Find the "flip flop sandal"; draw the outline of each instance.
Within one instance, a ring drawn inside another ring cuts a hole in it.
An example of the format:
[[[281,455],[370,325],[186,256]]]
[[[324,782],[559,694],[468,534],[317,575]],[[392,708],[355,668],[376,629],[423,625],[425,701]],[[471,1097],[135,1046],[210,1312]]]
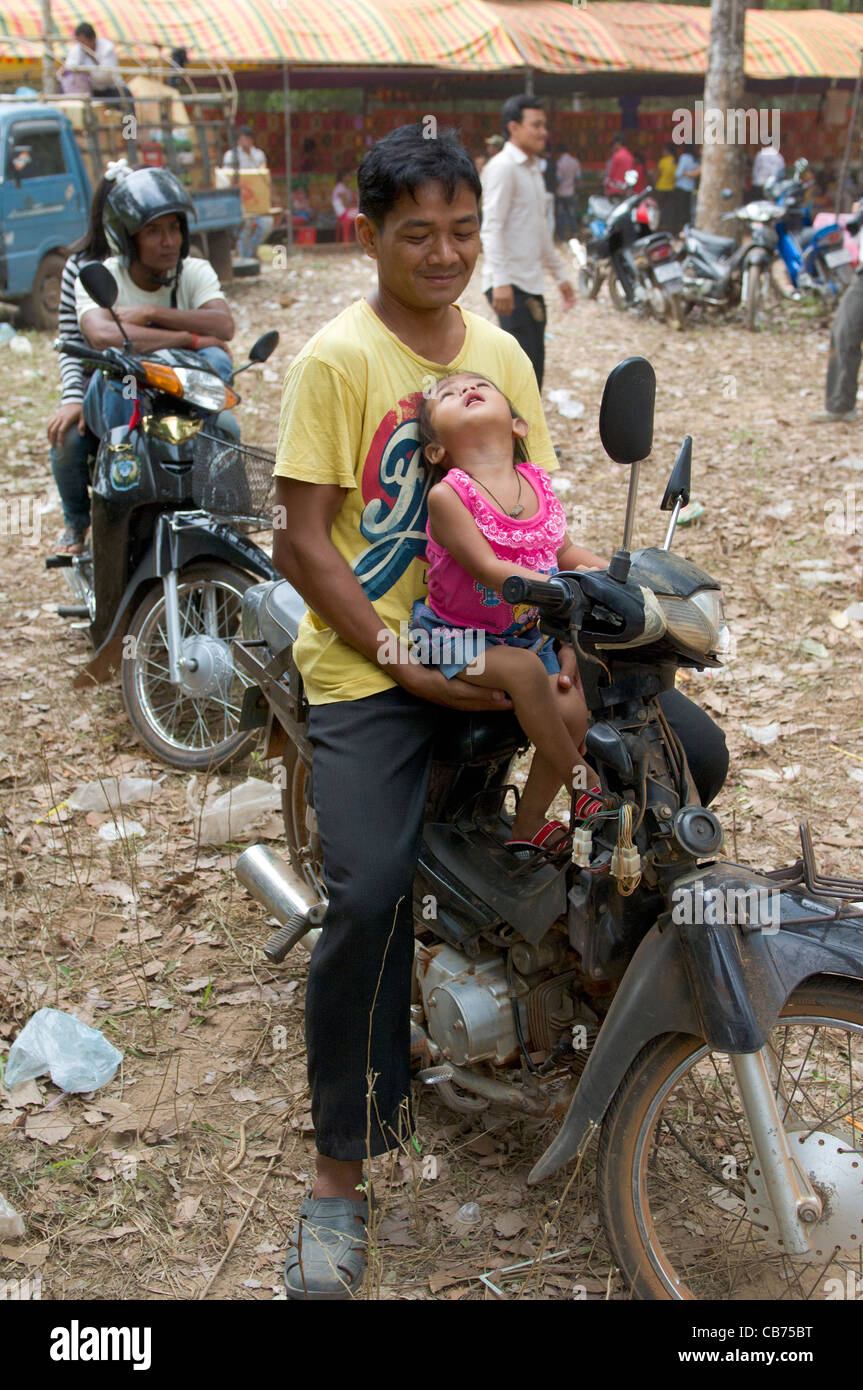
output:
[[[87,530],[80,530],[67,526],[56,541],[54,547],[54,554],[81,555],[85,549]]]
[[[284,1271],[285,1284],[288,1298],[298,1300],[350,1300],[363,1281],[366,1264],[368,1201],[336,1197],[315,1199],[310,1197],[305,1199],[300,1209],[298,1220],[291,1233]]]
[[[538,851],[555,852],[562,847],[569,834],[567,827],[558,820],[554,819],[545,823],[530,840],[523,840],[513,839],[505,841],[505,846],[517,857],[527,858],[533,853]],[[553,843],[548,843],[556,834],[560,837]]]

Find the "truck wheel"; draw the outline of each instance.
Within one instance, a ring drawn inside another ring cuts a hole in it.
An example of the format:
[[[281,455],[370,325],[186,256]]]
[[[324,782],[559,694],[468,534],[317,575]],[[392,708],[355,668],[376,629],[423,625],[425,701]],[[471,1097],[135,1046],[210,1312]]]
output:
[[[45,256],[39,266],[34,279],[30,295],[22,302],[20,312],[26,325],[39,330],[51,330],[57,326],[62,274],[66,259],[59,253],[52,252]]]
[[[219,279],[223,284],[229,282],[233,278],[232,263],[232,236],[228,229],[208,234],[209,260]]]

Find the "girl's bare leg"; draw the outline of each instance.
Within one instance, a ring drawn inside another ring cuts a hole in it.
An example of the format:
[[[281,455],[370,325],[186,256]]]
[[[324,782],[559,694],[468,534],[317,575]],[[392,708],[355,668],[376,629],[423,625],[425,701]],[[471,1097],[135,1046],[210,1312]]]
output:
[[[522,649],[496,645],[486,650],[481,657],[461,674],[463,678],[475,684],[506,690],[512,699],[519,722],[535,747],[534,759],[513,826],[513,838],[530,839],[543,824],[546,809],[562,785],[571,785],[573,767],[583,762],[577,748],[585,733],[575,738],[568,725],[577,726],[572,691],[563,692],[558,689],[556,676],[550,678],[535,653]]]
[[[547,760],[539,751],[535,752],[528,777],[520,799],[517,813],[512,826],[512,838],[530,840],[545,822],[548,809],[563,785],[569,791],[574,778],[586,789],[596,784],[596,777],[577,751],[584,738],[587,725],[587,712],[581,692],[573,688],[564,691],[559,688],[556,675],[549,677],[550,689],[576,748],[572,769],[564,782],[559,779],[558,768]]]

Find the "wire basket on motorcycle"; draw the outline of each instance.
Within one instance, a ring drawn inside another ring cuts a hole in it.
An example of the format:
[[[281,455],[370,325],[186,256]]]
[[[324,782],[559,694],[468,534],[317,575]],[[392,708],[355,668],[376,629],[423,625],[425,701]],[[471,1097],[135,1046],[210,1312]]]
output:
[[[193,447],[193,465],[191,479],[191,495],[196,506],[214,515],[242,518],[269,528],[272,524],[272,505],[274,456],[272,452],[247,445],[227,436],[202,430],[196,434]]]

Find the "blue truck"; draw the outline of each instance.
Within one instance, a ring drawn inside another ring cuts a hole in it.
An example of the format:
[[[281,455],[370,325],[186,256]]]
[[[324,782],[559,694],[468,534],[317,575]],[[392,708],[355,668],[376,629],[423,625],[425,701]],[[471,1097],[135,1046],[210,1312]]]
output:
[[[65,259],[64,248],[86,231],[91,195],[91,182],[76,130],[60,106],[38,101],[0,99],[0,299],[17,305],[27,325],[42,330],[56,327],[61,275]],[[234,187],[219,189],[211,187],[187,190],[197,213],[190,227],[192,251],[209,259],[223,283],[231,279],[231,249],[234,236],[243,223],[241,191]]]

